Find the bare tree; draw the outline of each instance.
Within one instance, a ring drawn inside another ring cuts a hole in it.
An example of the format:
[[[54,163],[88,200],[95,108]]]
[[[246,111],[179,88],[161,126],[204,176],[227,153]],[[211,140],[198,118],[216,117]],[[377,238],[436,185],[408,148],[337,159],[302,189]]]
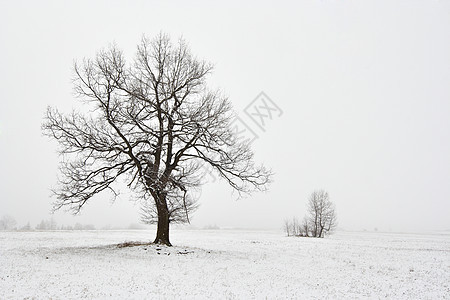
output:
[[[297,236],[301,235],[300,234],[300,225],[296,217],[293,217],[292,221],[291,228],[292,235]]]
[[[307,237],[309,237],[311,229],[309,218],[305,217],[304,218],[301,225],[301,235]]]
[[[169,223],[176,223],[180,224],[185,223],[190,223],[189,216],[198,209],[199,206],[197,202],[195,197],[190,194],[186,195],[185,197],[177,194],[172,195],[167,195],[167,201],[168,209]],[[156,207],[151,199],[147,199],[149,200],[144,202],[142,205],[141,212],[141,221],[146,224],[157,224],[158,220],[158,212]]]
[[[290,221],[286,219],[284,223],[284,229],[287,235],[287,236],[291,236],[291,225]]]
[[[315,237],[323,237],[325,233],[332,231],[336,226],[337,222],[336,217],[335,206],[330,200],[329,195],[326,191],[322,190],[318,190],[313,192],[310,197],[308,202],[309,222],[307,223],[311,224],[311,235]]]
[[[0,220],[0,230],[11,230],[16,229],[17,222],[16,222],[15,218],[9,215],[3,215]]]
[[[85,59],[81,65],[75,64],[75,91],[90,109],[90,114],[79,113],[63,114],[49,107],[43,127],[44,133],[59,142],[62,156],[59,185],[54,191],[57,199],[53,208],[69,207],[75,214],[97,193],[108,190],[116,197],[118,178],[124,178],[128,186],[144,204],[143,208],[148,214],[148,222],[157,222],[157,233],[154,242],[169,245],[169,221],[189,221],[188,215],[195,206],[189,191],[202,183],[199,173],[202,164],[209,164],[239,195],[265,189],[272,173],[261,166],[255,165],[249,143],[238,140],[229,124],[234,118],[230,102],[218,92],[207,90],[206,77],[213,70],[211,65],[194,57],[182,39],[175,46],[166,35],[161,34],[153,40],[143,39],[131,64],[126,64],[122,52],[114,46],[99,52],[94,59]]]
[[[313,191],[309,199],[308,206],[308,215],[304,217],[303,221],[301,223],[294,217],[291,222],[287,220],[285,221],[284,228],[288,235],[308,237],[324,237],[324,235],[334,230],[337,224],[335,208],[334,204],[330,201],[329,194],[323,190]]]
[[[21,227],[20,230],[23,231],[30,231],[31,229],[31,227],[30,222],[27,222],[27,224]]]

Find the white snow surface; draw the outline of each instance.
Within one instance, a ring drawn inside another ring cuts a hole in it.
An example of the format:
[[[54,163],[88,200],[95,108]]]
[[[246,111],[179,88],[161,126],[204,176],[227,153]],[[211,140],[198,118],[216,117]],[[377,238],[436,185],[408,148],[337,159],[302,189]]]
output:
[[[179,230],[171,230],[171,240],[175,247],[159,247],[155,245],[118,248],[116,244],[128,241],[150,242],[155,232],[142,230],[106,231],[4,232],[0,232],[0,299],[167,299],[204,299],[284,299],[288,298],[305,299],[381,298],[402,299],[450,299],[450,232],[427,234],[405,234],[358,232],[339,232],[323,239],[287,237],[280,231],[206,230]]]

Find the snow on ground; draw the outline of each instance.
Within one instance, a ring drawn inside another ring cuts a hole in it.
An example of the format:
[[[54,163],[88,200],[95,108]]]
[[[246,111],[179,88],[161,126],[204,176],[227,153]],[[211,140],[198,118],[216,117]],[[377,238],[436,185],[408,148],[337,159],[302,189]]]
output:
[[[267,231],[211,230],[179,230],[172,230],[171,241],[175,246],[171,248],[144,245],[134,247],[118,248],[115,244],[130,241],[149,242],[154,235],[154,231],[80,231],[42,232],[0,232],[0,299],[34,298],[39,299],[61,299],[86,298],[91,299],[208,298],[212,299],[345,298],[446,299],[450,299],[450,233],[418,234],[405,234],[354,232],[340,232],[324,239],[285,237],[282,232]]]

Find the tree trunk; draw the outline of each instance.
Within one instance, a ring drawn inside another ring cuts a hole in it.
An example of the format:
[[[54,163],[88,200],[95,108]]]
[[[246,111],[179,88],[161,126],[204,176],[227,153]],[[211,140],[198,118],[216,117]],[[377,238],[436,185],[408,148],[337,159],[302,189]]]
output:
[[[169,246],[172,246],[169,239],[169,214],[167,205],[164,195],[156,204],[158,213],[157,234],[155,239],[154,242],[156,244],[161,244]]]
[[[316,237],[317,237],[318,231],[318,221],[317,212],[315,212],[314,227],[313,232],[313,236]]]

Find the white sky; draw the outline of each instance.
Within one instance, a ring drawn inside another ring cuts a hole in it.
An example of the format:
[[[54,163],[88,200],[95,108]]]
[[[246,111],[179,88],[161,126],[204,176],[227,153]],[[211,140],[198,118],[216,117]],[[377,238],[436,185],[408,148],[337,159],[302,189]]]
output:
[[[56,183],[57,158],[56,143],[41,136],[40,125],[48,104],[67,110],[80,105],[74,98],[70,80],[73,60],[93,56],[95,52],[115,41],[130,58],[143,33],[151,37],[162,31],[168,33],[175,39],[182,35],[190,43],[193,53],[215,64],[215,72],[210,81],[212,87],[220,87],[229,97],[239,113],[263,90],[285,113],[269,123],[264,133],[250,123],[260,137],[254,144],[257,159],[273,169],[277,174],[269,192],[235,201],[224,183],[211,183],[204,188],[200,199],[201,207],[194,217],[194,226],[215,225],[232,227],[279,228],[285,218],[304,215],[308,195],[315,189],[326,188],[337,207],[340,228],[409,231],[450,229],[450,1],[358,1],[226,2],[214,5],[210,1],[176,2],[157,4],[145,1],[0,1],[0,215],[11,214],[21,225],[29,221],[34,225],[48,216],[51,204],[49,188]],[[62,212],[54,216],[59,223],[83,222],[98,225],[126,225],[138,221],[138,209],[125,196],[112,205],[105,196],[92,199],[78,218]]]

